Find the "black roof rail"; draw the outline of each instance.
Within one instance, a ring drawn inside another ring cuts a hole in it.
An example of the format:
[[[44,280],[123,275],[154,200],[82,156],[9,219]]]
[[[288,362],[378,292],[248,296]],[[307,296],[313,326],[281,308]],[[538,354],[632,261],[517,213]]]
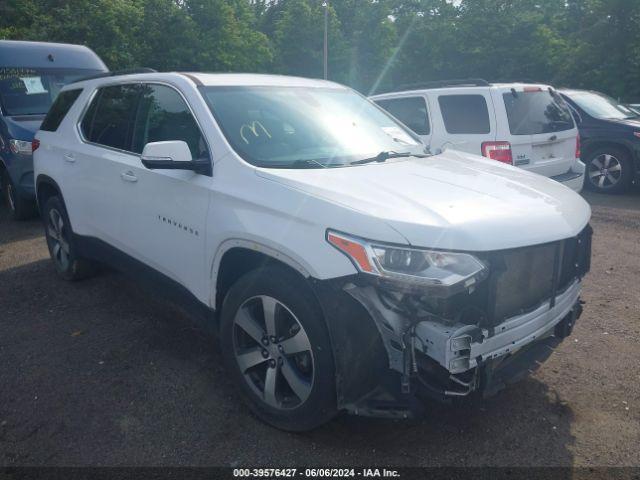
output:
[[[406,90],[412,90],[436,88],[440,88],[458,86],[490,86],[491,84],[485,80],[480,78],[471,78],[467,79],[462,79],[442,80],[405,84],[399,86],[391,91]]]
[[[77,79],[69,83],[74,83],[89,80],[95,79],[115,76],[136,74],[147,73],[157,73],[157,71],[153,69],[149,68],[140,68],[136,69],[130,69],[111,71],[88,76]]]

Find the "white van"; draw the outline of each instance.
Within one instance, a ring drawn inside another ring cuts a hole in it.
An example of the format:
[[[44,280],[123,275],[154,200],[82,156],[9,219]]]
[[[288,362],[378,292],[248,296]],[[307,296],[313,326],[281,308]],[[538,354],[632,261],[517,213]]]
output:
[[[579,159],[580,153],[578,131],[566,104],[551,86],[540,84],[510,83],[490,84],[483,80],[454,80],[415,85],[409,90],[382,94],[371,97],[375,102],[417,133],[433,153],[448,148],[480,155],[502,162],[520,167],[554,179],[577,191],[582,190],[585,166]]]

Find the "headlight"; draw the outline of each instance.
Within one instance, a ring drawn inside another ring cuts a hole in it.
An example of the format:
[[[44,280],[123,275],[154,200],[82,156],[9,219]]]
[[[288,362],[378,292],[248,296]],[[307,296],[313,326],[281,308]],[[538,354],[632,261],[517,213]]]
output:
[[[30,155],[32,152],[32,143],[29,141],[25,141],[13,139],[9,139],[9,147],[11,151],[15,154],[19,154]]]
[[[487,276],[489,267],[472,255],[464,253],[442,251],[393,246],[361,239],[340,233],[327,231],[328,242],[349,257],[359,271],[399,284],[408,286],[427,288],[434,293],[440,293],[445,296],[470,288]]]

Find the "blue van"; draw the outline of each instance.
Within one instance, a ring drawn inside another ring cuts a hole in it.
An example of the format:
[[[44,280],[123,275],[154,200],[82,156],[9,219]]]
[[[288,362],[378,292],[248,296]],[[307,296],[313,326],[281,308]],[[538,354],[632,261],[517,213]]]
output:
[[[13,219],[25,219],[35,213],[32,154],[31,142],[49,108],[62,87],[67,83],[77,79],[108,71],[107,67],[97,55],[87,47],[78,45],[37,42],[0,40],[0,177],[3,192]]]

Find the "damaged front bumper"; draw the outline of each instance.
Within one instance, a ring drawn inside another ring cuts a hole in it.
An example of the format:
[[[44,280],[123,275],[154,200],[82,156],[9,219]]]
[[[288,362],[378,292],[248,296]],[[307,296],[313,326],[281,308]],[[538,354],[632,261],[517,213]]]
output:
[[[522,376],[537,366],[537,360],[548,355],[559,342],[571,333],[574,324],[582,310],[580,301],[581,281],[575,281],[566,291],[557,296],[554,306],[548,300],[533,311],[514,317],[491,329],[457,323],[444,323],[440,320],[426,319],[414,322],[384,304],[374,286],[358,287],[352,284],[345,287],[346,291],[363,305],[374,320],[382,338],[389,361],[389,368],[399,374],[398,410],[393,416],[404,410],[402,416],[413,413],[412,402],[401,398],[418,392],[443,400],[453,397],[463,397],[477,390],[486,396],[495,393],[508,383]],[[389,413],[389,395],[383,395],[385,406],[382,410],[375,408],[375,398],[365,398],[369,405],[359,405],[358,413],[368,413],[379,416],[380,412]]]
[[[335,360],[337,403],[339,408],[359,415],[406,417],[419,413],[424,404],[421,397],[426,396],[445,401],[477,394],[489,396],[534,370],[572,330],[582,312],[581,281],[590,268],[592,229],[587,225],[576,237],[552,243],[503,251],[487,252],[477,256],[490,267],[489,276],[461,292],[439,297],[429,292],[361,274],[332,280],[315,282],[316,290],[329,330]]]

